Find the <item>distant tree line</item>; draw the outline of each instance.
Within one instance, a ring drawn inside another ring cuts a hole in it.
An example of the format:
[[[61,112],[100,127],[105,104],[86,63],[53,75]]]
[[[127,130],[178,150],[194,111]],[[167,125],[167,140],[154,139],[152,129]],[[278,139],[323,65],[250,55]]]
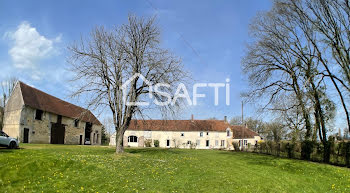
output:
[[[344,114],[348,132],[350,128],[349,109],[350,77],[350,4],[348,0],[275,0],[271,10],[257,15],[251,26],[251,33],[253,40],[248,47],[248,51],[242,62],[243,71],[247,75],[250,85],[250,90],[243,94],[248,101],[260,101],[263,105],[262,109],[271,112],[278,117],[280,122],[288,132],[289,138],[293,142],[301,142],[300,147],[301,159],[311,160],[310,156],[315,150],[317,142],[321,142],[320,150],[322,150],[323,162],[330,162],[332,143],[329,134],[332,129],[338,107]],[[272,128],[270,135],[274,135]]]

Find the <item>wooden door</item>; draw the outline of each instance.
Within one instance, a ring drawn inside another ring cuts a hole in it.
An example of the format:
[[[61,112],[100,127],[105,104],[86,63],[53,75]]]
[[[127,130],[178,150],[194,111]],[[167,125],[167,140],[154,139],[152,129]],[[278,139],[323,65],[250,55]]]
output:
[[[29,129],[28,128],[24,128],[24,134],[23,139],[23,143],[28,143],[29,141]]]

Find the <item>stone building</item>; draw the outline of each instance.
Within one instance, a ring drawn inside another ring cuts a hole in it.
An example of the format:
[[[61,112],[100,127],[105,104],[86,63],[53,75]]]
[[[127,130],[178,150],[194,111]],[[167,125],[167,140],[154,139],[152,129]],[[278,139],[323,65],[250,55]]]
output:
[[[2,130],[3,124],[3,117],[4,111],[3,107],[0,106],[0,130]]]
[[[132,120],[130,126],[125,132],[123,141],[124,146],[137,147],[144,147],[148,144],[154,145],[155,140],[159,140],[159,147],[168,148],[184,148],[207,149],[233,149],[232,142],[240,137],[239,130],[243,129],[246,130],[244,137],[244,145],[248,147],[248,144],[255,145],[260,139],[259,135],[245,127],[237,126],[233,126],[228,123],[226,119],[222,120],[194,120],[192,115],[192,120]],[[110,139],[110,145],[115,145],[115,134],[113,134]]]
[[[88,110],[62,100],[23,83],[19,81],[16,85],[4,109],[4,124],[3,131],[12,137],[18,138],[21,143],[35,143],[68,144],[91,144],[96,145],[101,144],[101,133],[102,125],[96,117]]]

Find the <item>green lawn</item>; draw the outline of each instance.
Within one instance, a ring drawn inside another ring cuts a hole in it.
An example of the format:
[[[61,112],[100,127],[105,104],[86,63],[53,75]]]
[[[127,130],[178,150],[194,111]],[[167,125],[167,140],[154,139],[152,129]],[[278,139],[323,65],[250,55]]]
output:
[[[211,150],[153,149],[127,149],[124,155],[114,155],[114,148],[104,147],[57,145],[27,145],[21,144],[22,149],[14,150],[0,149],[0,192],[128,192],[350,192],[350,169],[296,160],[281,159],[268,156],[249,153],[241,153]]]

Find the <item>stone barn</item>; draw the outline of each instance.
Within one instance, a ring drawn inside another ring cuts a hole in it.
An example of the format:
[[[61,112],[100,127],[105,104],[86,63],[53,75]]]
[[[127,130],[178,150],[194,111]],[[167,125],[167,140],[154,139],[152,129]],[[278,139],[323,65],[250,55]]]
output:
[[[21,143],[76,144],[88,144],[97,145],[101,144],[101,135],[102,125],[96,117],[88,110],[62,100],[37,89],[23,83],[19,81],[16,85],[4,109],[4,124],[3,131],[7,133],[8,135],[19,139]]]

